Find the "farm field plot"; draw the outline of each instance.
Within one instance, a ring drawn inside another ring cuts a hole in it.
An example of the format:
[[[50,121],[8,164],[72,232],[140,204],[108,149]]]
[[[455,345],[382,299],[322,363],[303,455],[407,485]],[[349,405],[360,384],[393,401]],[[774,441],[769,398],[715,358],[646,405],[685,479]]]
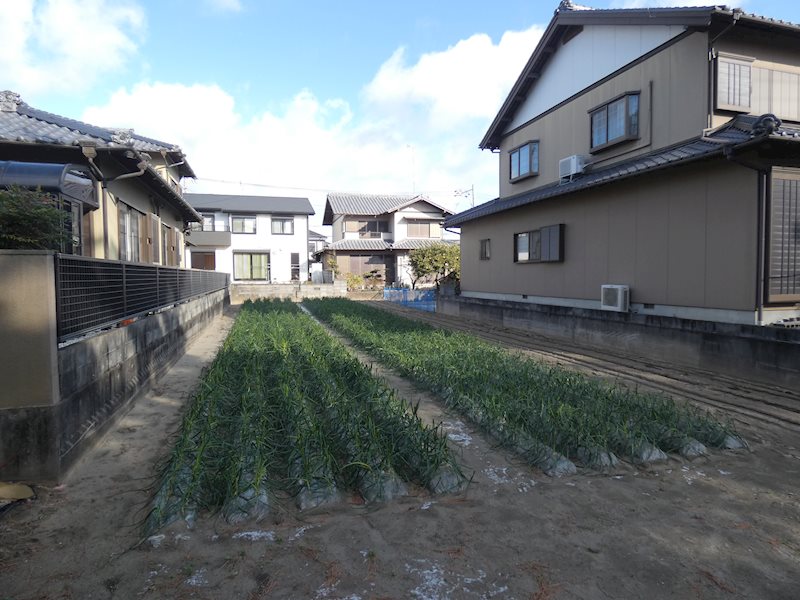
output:
[[[364,501],[383,501],[406,492],[405,483],[417,484],[435,492],[456,491],[465,482],[442,433],[425,423],[317,324],[289,301],[247,301],[243,307],[230,334],[191,401],[174,448],[164,468],[145,527],[147,536],[179,517],[193,522],[199,511],[221,511],[229,522],[263,519],[277,502],[285,506],[291,498],[301,510],[341,500],[341,494],[358,493]]]
[[[406,376],[379,365],[363,350],[360,356],[397,396],[417,405],[421,419],[438,421],[471,484],[462,492],[436,495],[421,485],[408,485],[408,493],[387,502],[364,503],[360,493],[349,492],[338,502],[303,511],[272,510],[260,521],[229,522],[223,509],[217,518],[198,518],[191,530],[181,518],[164,527],[151,541],[138,545],[157,468],[170,453],[174,439],[205,365],[208,369],[233,319],[228,314],[190,346],[185,357],[84,457],[61,486],[36,488],[38,499],[0,514],[0,597],[19,599],[104,598],[313,598],[361,600],[385,598],[459,599],[464,598],[556,599],[635,598],[666,599],[794,598],[800,569],[800,517],[797,483],[800,478],[800,433],[771,424],[737,417],[736,430],[750,444],[750,450],[716,451],[690,461],[676,454],[652,466],[622,462],[607,472],[585,468],[578,476],[550,477],[503,448]],[[738,381],[741,393],[764,394],[763,386]]]
[[[665,396],[638,392],[596,381],[570,370],[533,361],[510,353],[467,334],[438,330],[366,305],[345,300],[330,299],[309,301],[305,304],[325,322],[388,365],[399,370],[436,394],[504,445],[513,449],[549,474],[572,474],[576,467],[568,458],[593,468],[614,468],[619,455],[636,462],[646,463],[667,459],[665,451],[692,457],[707,453],[706,446],[741,449],[745,444],[731,428],[693,407],[679,404]]]

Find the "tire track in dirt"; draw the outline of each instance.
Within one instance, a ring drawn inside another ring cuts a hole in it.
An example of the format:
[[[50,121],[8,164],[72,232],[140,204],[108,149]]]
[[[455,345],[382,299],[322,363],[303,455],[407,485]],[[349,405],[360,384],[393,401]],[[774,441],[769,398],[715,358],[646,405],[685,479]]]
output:
[[[369,302],[373,306],[440,328],[465,332],[544,361],[585,372],[591,376],[613,381],[632,387],[664,393],[718,411],[723,411],[736,420],[752,426],[775,425],[793,431],[800,431],[800,392],[788,388],[742,379],[711,371],[688,366],[673,364],[589,345],[579,344],[524,331],[510,329],[478,321],[419,311],[387,302]]]

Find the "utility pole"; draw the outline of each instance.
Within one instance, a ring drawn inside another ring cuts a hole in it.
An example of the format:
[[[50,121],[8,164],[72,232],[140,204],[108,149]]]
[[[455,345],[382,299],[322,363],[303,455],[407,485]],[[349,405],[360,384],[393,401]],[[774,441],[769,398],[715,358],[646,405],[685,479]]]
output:
[[[471,199],[471,207],[475,207],[474,189],[474,185],[473,183],[469,189],[457,190],[454,191],[454,196],[459,197],[465,197],[469,196]]]

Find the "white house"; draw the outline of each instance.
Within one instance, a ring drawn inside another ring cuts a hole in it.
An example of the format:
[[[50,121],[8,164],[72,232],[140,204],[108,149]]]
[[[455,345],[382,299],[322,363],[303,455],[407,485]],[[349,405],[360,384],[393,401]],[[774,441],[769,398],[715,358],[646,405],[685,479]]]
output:
[[[203,216],[203,222],[192,229],[188,237],[187,260],[193,268],[221,271],[230,274],[232,282],[248,282],[283,283],[295,281],[307,281],[309,269],[308,251],[309,247],[308,221],[314,210],[307,198],[202,194],[186,194],[184,199]]]

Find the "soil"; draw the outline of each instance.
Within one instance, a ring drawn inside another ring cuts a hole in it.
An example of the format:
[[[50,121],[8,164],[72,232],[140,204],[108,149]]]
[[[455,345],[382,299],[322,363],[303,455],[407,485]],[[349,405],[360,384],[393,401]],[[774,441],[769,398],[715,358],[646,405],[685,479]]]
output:
[[[168,451],[187,399],[230,327],[236,311],[231,309],[193,342],[184,357],[88,452],[58,487],[35,487],[37,498],[16,503],[0,515],[0,599],[115,598],[337,598],[351,600],[389,598],[517,598],[780,599],[796,598],[800,573],[800,392],[570,344],[547,338],[434,315],[405,312],[442,326],[465,328],[516,349],[622,383],[661,390],[728,414],[750,446],[749,451],[724,451],[690,461],[672,455],[667,462],[644,467],[624,463],[611,473],[586,471],[561,479],[549,478],[500,449],[407,380],[376,366],[380,373],[428,418],[441,422],[472,481],[464,493],[434,497],[420,489],[385,504],[366,505],[358,498],[303,514],[286,505],[262,522],[231,526],[215,515],[200,515],[193,529],[179,521],[151,539],[141,539],[140,528],[157,465]]]

